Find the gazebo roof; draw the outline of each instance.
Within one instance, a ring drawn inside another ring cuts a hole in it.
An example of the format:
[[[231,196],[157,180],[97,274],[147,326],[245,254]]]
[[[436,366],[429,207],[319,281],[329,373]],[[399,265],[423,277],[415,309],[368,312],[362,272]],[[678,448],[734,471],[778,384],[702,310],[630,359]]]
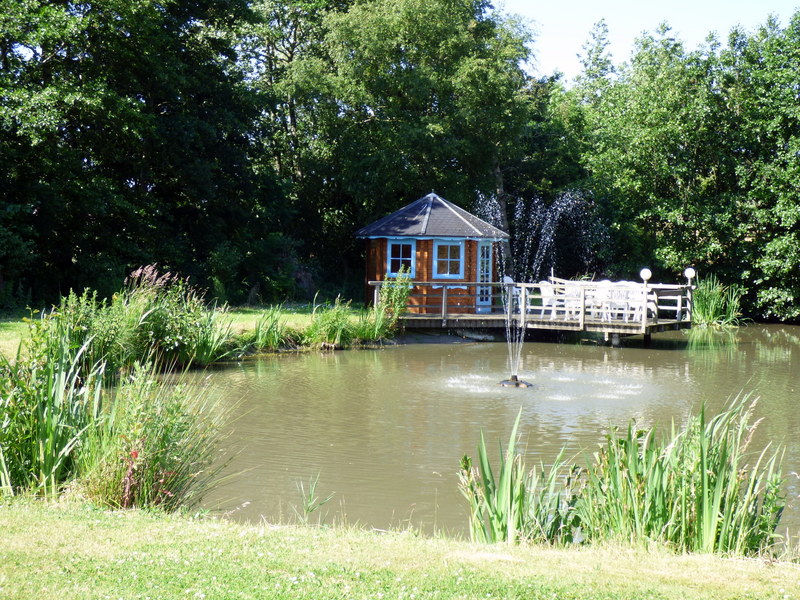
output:
[[[508,234],[432,192],[399,210],[376,221],[358,230],[354,236],[364,238],[395,237],[414,237],[418,238],[433,237],[480,238],[496,240],[507,239]]]

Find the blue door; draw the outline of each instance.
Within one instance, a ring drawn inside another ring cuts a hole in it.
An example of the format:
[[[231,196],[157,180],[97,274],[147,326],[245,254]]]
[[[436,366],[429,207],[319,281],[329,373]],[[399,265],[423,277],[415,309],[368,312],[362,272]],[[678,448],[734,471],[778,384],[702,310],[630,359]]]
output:
[[[478,243],[478,254],[477,269],[478,283],[490,283],[492,280],[492,267],[493,263],[492,242],[482,241]],[[488,285],[483,286],[479,285],[477,289],[476,312],[481,313],[490,312],[492,303],[492,287]]]

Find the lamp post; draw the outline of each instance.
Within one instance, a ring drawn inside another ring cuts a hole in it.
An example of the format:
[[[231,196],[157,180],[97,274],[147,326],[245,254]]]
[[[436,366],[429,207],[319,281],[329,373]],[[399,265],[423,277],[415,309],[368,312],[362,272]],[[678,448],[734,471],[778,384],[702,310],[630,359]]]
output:
[[[687,267],[684,271],[684,276],[686,277],[688,282],[687,287],[687,311],[688,319],[691,323],[692,316],[693,306],[693,289],[692,280],[696,275],[696,270],[692,267]]]

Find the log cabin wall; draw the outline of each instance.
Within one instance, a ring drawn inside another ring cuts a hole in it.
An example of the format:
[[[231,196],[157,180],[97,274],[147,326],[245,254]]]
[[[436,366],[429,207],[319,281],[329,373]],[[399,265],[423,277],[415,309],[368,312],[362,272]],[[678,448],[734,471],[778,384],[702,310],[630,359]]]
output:
[[[441,312],[442,296],[442,284],[457,285],[465,282],[477,282],[478,242],[474,240],[465,240],[464,254],[463,277],[456,279],[437,279],[433,278],[434,268],[434,239],[415,239],[415,270],[414,281],[430,283],[432,285],[414,286],[411,291],[409,299],[409,312],[419,314],[435,314]],[[365,303],[371,305],[374,299],[374,289],[367,282],[372,281],[382,281],[386,279],[387,264],[388,240],[383,238],[367,240],[365,292]],[[464,288],[448,287],[448,312],[457,313],[469,313],[475,311],[475,299],[477,291],[475,286],[465,286]],[[494,244],[493,280],[498,282],[500,267],[497,256],[499,244]]]

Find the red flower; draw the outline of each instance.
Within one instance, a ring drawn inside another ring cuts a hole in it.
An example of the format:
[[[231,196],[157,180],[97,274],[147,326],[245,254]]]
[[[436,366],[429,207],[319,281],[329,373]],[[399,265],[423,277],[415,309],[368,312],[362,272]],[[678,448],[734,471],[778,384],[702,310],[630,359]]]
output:
[[[134,459],[138,458],[138,451],[134,450],[130,452],[132,459]]]

